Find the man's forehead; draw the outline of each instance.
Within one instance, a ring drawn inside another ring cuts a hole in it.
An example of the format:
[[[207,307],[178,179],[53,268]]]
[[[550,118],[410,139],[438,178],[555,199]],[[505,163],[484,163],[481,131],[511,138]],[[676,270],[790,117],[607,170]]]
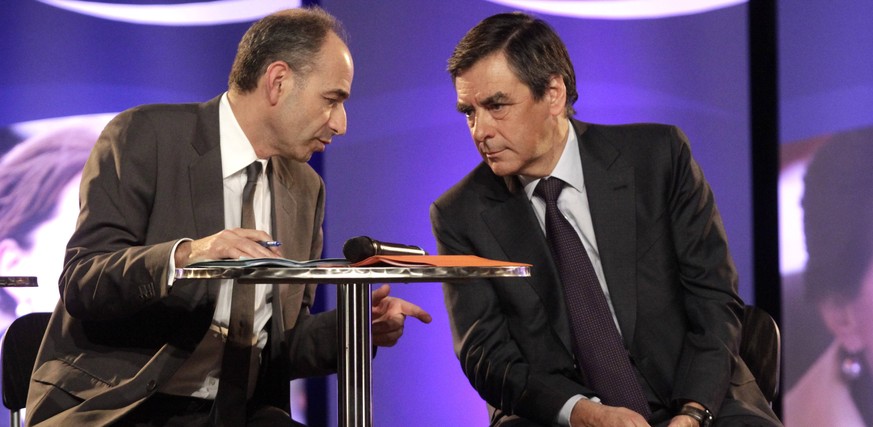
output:
[[[350,52],[345,44],[332,32],[330,36],[323,46],[313,69],[309,73],[322,95],[345,99],[349,97],[354,73],[354,67]]]
[[[519,91],[523,90],[523,85],[516,84],[519,82],[511,82],[490,80],[486,80],[477,84],[470,82],[461,82],[455,85],[459,104],[468,104],[472,103],[483,104],[512,100],[518,96]]]
[[[465,73],[461,73],[455,80],[455,86],[459,99],[463,98],[478,101],[498,97],[504,99],[512,98],[524,90],[524,85],[505,64],[495,64],[487,59],[481,61]]]
[[[315,70],[332,72],[331,71],[344,73],[349,80],[353,75],[354,71],[354,67],[351,53],[347,46],[337,35],[330,33],[322,45],[314,62]]]

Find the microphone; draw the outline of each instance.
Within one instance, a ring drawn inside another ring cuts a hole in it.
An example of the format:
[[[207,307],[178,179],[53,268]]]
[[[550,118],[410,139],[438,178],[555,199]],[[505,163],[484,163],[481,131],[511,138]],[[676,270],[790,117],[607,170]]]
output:
[[[378,255],[428,255],[423,249],[417,246],[406,245],[394,243],[382,242],[372,239],[366,236],[359,236],[347,240],[343,247],[343,253],[346,259],[353,263],[361,261],[371,256]]]

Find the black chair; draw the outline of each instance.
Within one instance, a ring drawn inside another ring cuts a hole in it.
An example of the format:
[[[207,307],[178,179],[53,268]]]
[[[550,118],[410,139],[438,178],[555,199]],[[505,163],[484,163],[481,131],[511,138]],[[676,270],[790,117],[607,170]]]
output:
[[[2,398],[4,406],[10,410],[10,427],[17,427],[21,425],[20,411],[25,408],[31,375],[42,339],[52,313],[37,312],[28,314],[18,318],[9,326],[0,345],[0,358],[2,358]]]
[[[773,402],[778,393],[780,372],[781,346],[779,327],[773,318],[764,310],[754,306],[746,305],[744,309],[742,335],[740,349],[740,355],[755,377],[758,385],[768,402]]]

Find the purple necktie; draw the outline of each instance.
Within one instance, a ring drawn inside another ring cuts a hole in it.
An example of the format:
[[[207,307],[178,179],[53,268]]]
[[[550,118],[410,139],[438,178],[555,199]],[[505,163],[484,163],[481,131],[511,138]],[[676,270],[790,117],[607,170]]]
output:
[[[624,347],[606,299],[586,250],[578,234],[558,209],[557,200],[564,186],[564,182],[556,178],[543,178],[536,188],[534,194],[546,202],[546,229],[547,239],[558,268],[569,317],[575,355],[587,384],[602,400],[604,404],[629,408],[648,418],[651,412],[640,384],[636,377],[628,352]]]
[[[248,393],[251,361],[254,338],[253,326],[254,318],[254,285],[234,283],[232,289],[232,298],[227,340],[224,347],[218,392],[212,409],[213,425],[220,426],[241,426],[245,425]],[[255,229],[254,200],[255,189],[263,165],[258,160],[246,167],[247,180],[243,192],[242,219],[242,228]]]

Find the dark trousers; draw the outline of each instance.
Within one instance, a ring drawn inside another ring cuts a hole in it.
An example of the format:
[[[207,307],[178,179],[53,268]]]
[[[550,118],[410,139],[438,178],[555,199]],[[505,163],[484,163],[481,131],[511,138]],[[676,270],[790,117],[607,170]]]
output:
[[[113,425],[121,427],[204,427],[211,426],[210,415],[213,404],[212,400],[156,393],[123,417]],[[247,410],[247,417],[246,426],[255,427],[306,427],[292,420],[289,414],[279,408],[263,405],[251,407]]]
[[[772,420],[751,415],[739,415],[741,416],[722,417],[715,420],[712,427],[781,427],[781,424]],[[494,426],[503,427],[546,427],[528,420],[514,416],[508,416],[503,418]],[[655,412],[651,425],[655,427],[664,427],[668,425],[672,416],[666,413]]]

